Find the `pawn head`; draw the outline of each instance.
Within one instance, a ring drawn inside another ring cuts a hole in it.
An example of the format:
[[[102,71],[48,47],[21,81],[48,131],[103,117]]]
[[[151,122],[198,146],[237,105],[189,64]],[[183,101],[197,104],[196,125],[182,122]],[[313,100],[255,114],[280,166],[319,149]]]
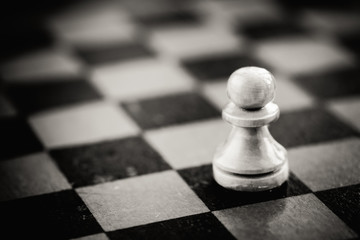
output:
[[[243,67],[233,72],[228,81],[227,88],[227,93],[230,100],[237,106],[244,109],[248,110],[252,110],[259,109],[263,107],[274,99],[275,91],[275,79],[271,73],[264,68],[254,67]]]

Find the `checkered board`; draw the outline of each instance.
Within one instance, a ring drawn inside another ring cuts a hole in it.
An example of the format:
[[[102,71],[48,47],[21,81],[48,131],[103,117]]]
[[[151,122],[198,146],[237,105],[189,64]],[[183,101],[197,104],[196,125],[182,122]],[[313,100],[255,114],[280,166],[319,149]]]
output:
[[[16,20],[27,26],[13,24],[1,37],[7,43],[1,46],[0,141],[0,213],[2,239],[357,239],[360,233],[360,78],[359,60],[360,22],[359,6],[305,1],[292,5],[285,1],[143,1],[127,0],[121,1],[83,1],[73,4],[40,3],[18,9],[23,17]],[[230,128],[221,118],[221,110],[226,102],[226,80],[235,69],[250,65],[267,67],[277,79],[276,101],[281,111],[280,119],[269,127],[273,137],[287,148],[291,172],[288,182],[274,190],[257,193],[234,192],[221,187],[213,181],[211,163],[216,147],[226,139]],[[30,7],[36,10],[36,21],[29,17]]]

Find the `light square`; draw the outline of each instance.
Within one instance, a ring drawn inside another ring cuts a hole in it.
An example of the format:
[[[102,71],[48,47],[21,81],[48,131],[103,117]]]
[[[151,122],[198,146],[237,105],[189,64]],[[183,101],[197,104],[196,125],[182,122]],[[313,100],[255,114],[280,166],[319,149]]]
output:
[[[110,231],[166,220],[196,214],[209,211],[205,205],[185,183],[175,171],[166,171],[165,172],[157,173],[98,185],[89,187],[81,188],[76,190],[105,231]]]
[[[269,1],[259,0],[257,1],[244,1],[240,2],[234,1],[229,1],[225,3],[221,3],[223,10],[223,14],[232,14],[233,20],[237,20],[239,25],[245,22],[251,22],[259,20],[270,19],[277,19],[281,15],[281,11],[275,4],[271,4]]]
[[[158,60],[148,59],[150,60],[136,60],[125,63],[114,64],[96,68],[91,75],[91,80],[100,90],[106,97],[119,100],[131,100],[179,92],[193,89],[194,85],[193,79],[183,70],[177,64]]]
[[[151,44],[159,53],[179,58],[187,58],[194,57],[238,51],[242,46],[240,38],[235,36],[232,32],[224,28],[220,28],[204,26],[199,27],[175,28],[169,29],[167,28],[155,31],[150,38]]]
[[[215,152],[216,148],[226,140],[230,131],[230,126],[220,119],[215,119],[217,120],[204,121],[188,124],[165,128],[146,132],[145,137],[150,144],[157,150],[172,167],[177,169],[207,164],[211,163]]]
[[[42,194],[55,192],[63,190],[70,189],[71,187],[67,180],[47,154],[41,153],[25,156],[20,158],[12,159],[0,162],[0,201],[9,200]]]
[[[228,102],[227,93],[226,94],[227,88],[227,82],[224,78],[224,80],[213,82],[203,84],[201,91],[204,96],[219,109],[222,110]]]
[[[334,68],[340,68],[343,66],[348,66],[351,64],[352,60],[351,56],[346,52],[337,46],[327,42],[313,39],[301,38],[285,38],[283,39],[279,39],[266,41],[259,43],[255,50],[254,54],[262,61],[280,72],[292,75],[299,74],[307,74],[318,71],[321,71]]]
[[[129,42],[134,40],[136,32],[134,26],[130,23],[125,22],[123,23],[118,23],[113,23],[104,25],[100,24],[98,26],[88,23],[87,25],[74,27],[72,26],[62,26],[57,29],[58,34],[64,41],[75,45],[82,46],[92,46],[96,47],[97,46],[109,44]]]
[[[53,111],[45,112],[31,116],[29,120],[32,127],[45,146],[52,148],[71,145],[91,143],[98,141],[107,140],[124,137],[137,134],[139,130],[135,124],[120,107],[106,102],[92,102],[90,103],[75,105],[70,107],[60,108]]]
[[[312,10],[305,10],[301,20],[306,27],[314,29],[316,31],[329,32],[327,33],[345,34],[355,32],[359,29],[360,25],[360,17],[357,13],[349,11],[344,12],[340,11],[336,11]]]
[[[331,111],[339,117],[339,118],[355,127],[359,132],[360,130],[360,98],[358,97],[356,98],[351,98],[347,99],[335,100],[329,103],[329,107]]]
[[[318,191],[341,187],[360,183],[359,173],[360,169],[359,158],[360,160],[360,139],[354,138],[324,143],[316,145],[307,146],[291,149],[288,152],[290,167],[294,174],[312,190],[314,191]]]
[[[103,1],[99,2],[91,2],[81,3],[74,7],[55,16],[53,16],[50,22],[50,29],[61,39],[67,43],[84,46],[92,46],[116,43],[127,42],[134,39],[136,32],[135,26],[129,19],[128,15],[114,2]]]
[[[351,230],[332,212],[319,200],[312,194],[308,194],[299,196],[266,202],[213,212],[214,214],[237,239],[349,239],[357,235]]]
[[[212,1],[205,1],[207,2],[200,1],[198,4],[198,9],[205,13],[205,14],[210,17],[206,20],[212,25],[224,28],[229,28],[229,26],[244,24],[248,22],[261,20],[266,19],[278,19],[281,15],[281,11],[273,4],[268,1],[224,1],[220,2]]]
[[[302,109],[313,106],[313,99],[309,95],[296,85],[288,78],[284,76],[276,76],[276,82],[275,97],[274,101],[279,107],[281,112],[289,111],[293,111]]]
[[[67,79],[71,80],[72,78],[77,77],[81,74],[83,66],[77,59],[63,49],[46,49],[24,55],[6,63],[0,67],[1,74],[4,80],[10,82],[15,82],[48,81],[62,79],[62,80]]]

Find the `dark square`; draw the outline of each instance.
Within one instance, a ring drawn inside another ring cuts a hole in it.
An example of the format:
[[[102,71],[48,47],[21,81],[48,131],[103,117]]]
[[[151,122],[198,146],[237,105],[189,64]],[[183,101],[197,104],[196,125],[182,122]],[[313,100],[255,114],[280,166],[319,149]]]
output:
[[[10,24],[2,29],[2,36],[0,48],[1,53],[0,57],[0,61],[5,60],[11,59],[20,55],[24,54],[49,47],[53,44],[53,38],[49,32],[42,26],[35,24],[29,24],[22,22],[18,24]],[[13,18],[8,19],[8,23],[12,23]]]
[[[139,17],[137,18],[138,22],[142,24],[147,27],[161,27],[170,26],[172,27],[182,25],[194,25],[199,23],[200,21],[199,17],[193,12],[185,9],[183,9],[174,11],[173,10],[165,12],[159,14],[155,14],[150,16],[145,16]]]
[[[2,227],[2,236],[7,236],[11,239],[67,239],[102,232],[102,229],[86,206],[77,194],[72,190],[65,191],[49,194],[0,203],[0,207]]]
[[[78,46],[76,50],[77,54],[87,63],[91,65],[96,64],[102,64],[114,62],[123,60],[127,60],[135,58],[146,57],[154,56],[153,52],[144,45],[135,42],[133,43],[129,43],[115,44],[95,46]]]
[[[16,110],[13,105],[9,102],[8,98],[6,97],[5,96],[1,90],[0,92],[0,117],[8,116],[17,114],[16,113]],[[1,83],[0,84],[0,89],[1,87]],[[1,81],[1,78],[0,80]]]
[[[292,147],[311,144],[343,138],[356,135],[357,133],[353,129],[342,122],[322,108],[314,108],[310,109],[306,109],[292,112],[288,112],[281,115],[278,121],[270,125],[270,131],[275,140],[287,148]]]
[[[311,192],[304,184],[291,173],[288,181],[278,188],[266,191],[253,193],[247,192],[239,192],[226,189],[217,184],[213,178],[212,168],[211,164],[198,167],[185,169],[178,171],[181,176],[206,205],[211,211],[234,207],[277,199],[304,194]]]
[[[74,187],[78,187],[106,182],[118,179],[130,177],[170,169],[169,165],[164,161],[158,153],[154,150],[140,137],[128,138],[82,146],[53,150],[49,153],[55,159],[58,165],[69,181]]]
[[[322,0],[312,1],[314,0],[293,1],[281,0],[277,0],[281,5],[285,7],[285,10],[295,9],[298,11],[305,9],[329,10],[332,11],[341,11],[358,10],[360,9],[360,5],[358,1],[356,0],[346,0],[348,1],[336,0],[332,1]]]
[[[154,239],[172,239],[177,240],[200,239],[223,239],[221,240],[230,239],[235,239],[229,232],[212,213],[206,213],[204,214],[195,215],[159,222],[145,225],[122,230],[119,230],[107,233],[111,240],[116,240],[145,239],[149,240]]]
[[[351,186],[335,189],[328,190],[315,193],[316,196],[323,202],[337,215],[346,223],[360,235],[360,184]]]
[[[71,80],[60,80],[48,82],[41,82],[25,84],[11,84],[7,86],[7,94],[19,111],[26,114],[29,114],[68,104],[72,104],[99,99],[101,98],[100,94],[96,90],[90,83],[84,80]]]
[[[260,40],[280,37],[304,35],[306,31],[300,27],[293,22],[289,19],[285,19],[281,21],[280,20],[274,21],[268,20],[270,21],[264,21],[252,22],[242,25],[238,28],[238,32],[242,35],[254,40]]]
[[[340,42],[343,46],[349,50],[349,52],[357,56],[360,61],[360,48],[359,44],[360,40],[360,29],[359,31],[353,32],[340,37]]]
[[[322,73],[308,75],[298,76],[295,78],[295,82],[306,91],[310,93],[314,96],[320,99],[328,99],[339,98],[358,95],[360,94],[360,70],[357,68],[346,68],[344,69],[339,69]]]
[[[37,152],[43,149],[42,145],[37,138],[34,133],[29,126],[23,119],[16,117],[10,117],[6,118],[0,118],[0,144],[1,148],[0,155],[0,160],[12,158],[31,153]]]
[[[194,93],[184,93],[181,94],[141,100],[136,102],[124,103],[123,106],[127,112],[131,115],[141,128],[146,129],[156,128],[174,124],[179,124],[187,122],[211,118],[220,116],[220,113],[209,103],[199,95]]]
[[[226,55],[222,56],[214,56],[203,58],[184,60],[182,64],[186,70],[190,72],[196,79],[203,81],[215,81],[219,79],[227,78],[237,69],[241,67],[249,66],[253,66],[266,67],[262,63],[250,57],[242,55]]]

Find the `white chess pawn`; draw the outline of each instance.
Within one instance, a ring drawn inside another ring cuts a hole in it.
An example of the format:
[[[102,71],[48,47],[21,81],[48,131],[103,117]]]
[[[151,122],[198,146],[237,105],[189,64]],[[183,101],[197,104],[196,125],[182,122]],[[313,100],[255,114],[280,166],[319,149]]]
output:
[[[289,173],[288,166],[287,153],[284,147],[274,140],[269,131],[267,125],[279,118],[279,109],[277,105],[272,102],[275,94],[275,80],[272,74],[265,69],[256,67],[245,67],[239,69],[232,74],[228,80],[227,91],[228,97],[230,101],[222,112],[222,118],[233,126],[229,136],[223,145],[218,148],[213,159],[213,171],[215,180],[223,187],[240,191],[261,191],[271,189],[279,186],[287,180]]]

